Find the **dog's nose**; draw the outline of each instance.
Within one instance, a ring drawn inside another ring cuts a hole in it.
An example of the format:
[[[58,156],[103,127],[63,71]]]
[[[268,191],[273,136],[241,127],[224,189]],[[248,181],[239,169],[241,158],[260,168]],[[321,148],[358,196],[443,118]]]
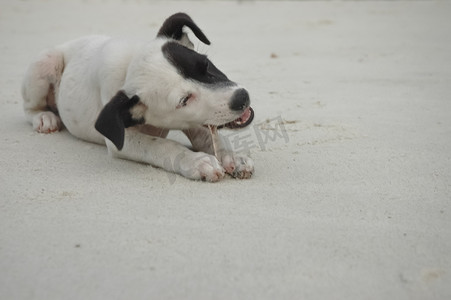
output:
[[[244,89],[239,89],[235,91],[229,104],[230,109],[234,111],[238,111],[243,110],[249,106],[250,104],[250,98],[248,92]]]

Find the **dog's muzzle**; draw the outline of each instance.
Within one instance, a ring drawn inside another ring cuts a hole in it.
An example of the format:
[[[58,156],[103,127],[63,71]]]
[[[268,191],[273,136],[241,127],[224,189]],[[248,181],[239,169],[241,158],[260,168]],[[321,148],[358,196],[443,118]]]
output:
[[[225,127],[230,129],[234,129],[243,128],[249,125],[253,121],[254,117],[254,112],[250,105],[250,98],[248,92],[244,89],[239,89],[235,91],[229,104],[229,108],[234,111],[238,112],[242,112],[241,116],[235,120],[218,127],[221,128]]]
[[[229,104],[229,108],[234,111],[238,111],[243,110],[250,105],[250,98],[248,92],[244,89],[239,89],[235,91]]]
[[[254,116],[254,112],[252,108],[251,107],[247,107],[241,116],[233,121],[225,124],[221,126],[218,126],[218,129],[222,128],[237,129],[243,128],[248,126],[248,125],[252,123]]]

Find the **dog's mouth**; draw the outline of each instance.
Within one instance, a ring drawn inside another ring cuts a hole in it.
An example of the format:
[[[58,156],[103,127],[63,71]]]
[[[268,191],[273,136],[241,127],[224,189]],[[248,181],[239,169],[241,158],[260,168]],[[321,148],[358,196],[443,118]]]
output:
[[[238,129],[246,127],[250,124],[251,124],[254,118],[254,113],[253,108],[249,107],[244,110],[244,111],[241,116],[234,120],[228,123],[218,126],[216,127],[219,129],[221,128]]]

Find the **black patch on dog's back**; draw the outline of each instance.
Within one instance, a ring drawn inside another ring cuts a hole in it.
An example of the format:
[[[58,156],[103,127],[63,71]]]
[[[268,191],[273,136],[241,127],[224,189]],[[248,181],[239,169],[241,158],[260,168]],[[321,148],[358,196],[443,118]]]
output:
[[[184,78],[193,80],[207,84],[211,84],[232,85],[234,83],[228,79],[226,75],[219,70],[214,65],[207,57],[196,52],[175,42],[169,42],[164,44],[162,48],[163,53],[166,58],[179,72]]]

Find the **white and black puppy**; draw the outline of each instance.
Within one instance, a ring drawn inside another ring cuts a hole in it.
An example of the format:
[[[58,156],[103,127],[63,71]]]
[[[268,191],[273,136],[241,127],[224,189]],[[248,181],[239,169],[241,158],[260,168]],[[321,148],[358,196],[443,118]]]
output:
[[[249,95],[246,90],[230,80],[204,55],[197,53],[183,28],[189,27],[197,38],[205,44],[210,44],[208,39],[187,14],[179,13],[168,18],[161,27],[156,39],[150,42],[133,41],[102,36],[90,36],[71,41],[44,52],[28,68],[22,86],[25,113],[36,131],[46,133],[58,131],[64,126],[73,135],[86,141],[105,144],[113,156],[145,163],[181,174],[187,178],[218,181],[227,173],[237,178],[250,178],[254,170],[253,161],[247,156],[234,153],[226,149],[209,129],[222,127],[237,128],[245,127],[252,122],[254,114],[251,108]],[[165,138],[171,129],[182,130],[192,143],[193,151],[174,141]]]

